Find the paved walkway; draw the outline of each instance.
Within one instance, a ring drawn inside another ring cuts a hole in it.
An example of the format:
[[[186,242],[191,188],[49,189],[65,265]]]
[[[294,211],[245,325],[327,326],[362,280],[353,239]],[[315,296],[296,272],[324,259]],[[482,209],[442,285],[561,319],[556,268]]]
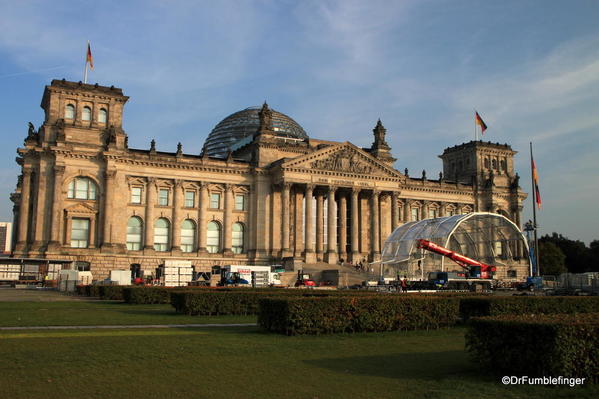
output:
[[[0,327],[0,330],[57,330],[66,329],[64,330],[73,329],[148,329],[171,328],[204,328],[227,327],[254,327],[258,325],[255,323],[219,324],[218,322],[213,324],[177,324],[155,325],[99,325],[77,326],[37,326],[15,327]]]

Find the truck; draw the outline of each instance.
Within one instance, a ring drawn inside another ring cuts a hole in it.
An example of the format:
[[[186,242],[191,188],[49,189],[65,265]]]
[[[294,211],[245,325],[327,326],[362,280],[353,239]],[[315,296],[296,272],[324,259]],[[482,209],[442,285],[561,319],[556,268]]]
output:
[[[255,287],[260,287],[276,285],[280,284],[279,274],[273,271],[271,266],[236,265],[235,265],[228,265],[220,267],[221,277],[220,286],[228,285],[247,286],[251,285]]]
[[[463,269],[463,271],[453,272],[430,272],[428,276],[428,282],[431,283],[434,289],[465,290],[491,290],[493,278],[496,271],[496,266],[485,264],[450,250],[432,242],[424,239],[417,239],[417,247],[446,257],[450,259]]]

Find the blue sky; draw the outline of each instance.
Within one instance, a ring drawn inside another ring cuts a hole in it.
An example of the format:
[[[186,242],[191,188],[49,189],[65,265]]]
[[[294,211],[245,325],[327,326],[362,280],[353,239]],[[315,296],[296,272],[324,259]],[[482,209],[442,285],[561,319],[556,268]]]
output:
[[[12,220],[12,204],[7,196],[14,190],[19,170],[13,158],[26,135],[28,120],[39,126],[43,116],[40,104],[44,86],[54,78],[82,81],[86,42],[90,39],[96,68],[89,76],[89,82],[120,87],[131,97],[126,107],[124,123],[131,147],[148,148],[150,140],[155,137],[158,150],[175,151],[180,140],[186,153],[198,153],[211,129],[230,113],[267,101],[273,108],[294,118],[312,137],[350,142],[367,147],[372,141],[371,131],[379,117],[385,125],[399,171],[408,168],[413,176],[426,169],[429,177],[439,175],[442,149],[474,139],[473,108],[477,109],[489,127],[483,139],[510,144],[518,152],[516,164],[524,190],[530,192],[528,142],[533,141],[543,202],[539,218],[542,235],[553,231],[588,242],[599,237],[596,203],[599,196],[599,2],[594,0],[550,1],[426,1],[265,1],[26,1],[0,0],[0,107],[2,146],[0,150],[0,220]],[[531,200],[527,200],[523,221],[531,217]]]

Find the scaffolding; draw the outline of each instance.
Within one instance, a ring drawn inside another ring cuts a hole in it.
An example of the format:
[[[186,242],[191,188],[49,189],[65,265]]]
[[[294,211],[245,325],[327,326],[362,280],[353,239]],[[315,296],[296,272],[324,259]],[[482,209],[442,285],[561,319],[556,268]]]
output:
[[[483,212],[470,213],[410,222],[396,228],[384,243],[380,271],[381,277],[405,276],[413,280],[426,280],[429,272],[446,271],[461,271],[461,267],[439,254],[419,249],[417,239],[424,239],[481,262],[497,267],[496,278],[503,279],[521,279],[530,273],[530,262],[527,242],[518,226],[501,214]]]

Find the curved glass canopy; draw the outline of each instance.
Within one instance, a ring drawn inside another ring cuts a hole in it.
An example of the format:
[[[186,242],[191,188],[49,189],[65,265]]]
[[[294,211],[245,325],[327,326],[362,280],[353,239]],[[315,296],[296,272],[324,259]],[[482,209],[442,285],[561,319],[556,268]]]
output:
[[[399,274],[414,279],[426,279],[429,272],[440,271],[460,271],[463,269],[450,259],[435,253],[417,248],[417,239],[424,239],[483,263],[497,266],[496,278],[522,277],[529,269],[528,245],[518,226],[501,214],[477,212],[411,222],[398,227],[386,240],[383,248],[381,264],[381,275],[394,277]]]

